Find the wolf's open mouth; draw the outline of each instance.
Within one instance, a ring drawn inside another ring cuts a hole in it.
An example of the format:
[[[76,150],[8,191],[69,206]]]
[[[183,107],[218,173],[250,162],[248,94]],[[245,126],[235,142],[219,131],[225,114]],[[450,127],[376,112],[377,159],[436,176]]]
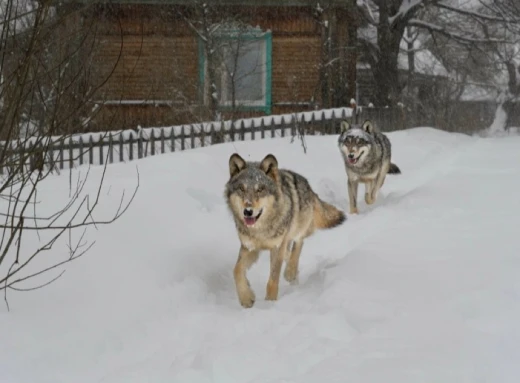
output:
[[[244,217],[244,219],[246,226],[253,226],[259,218],[261,215],[263,211],[263,209],[261,209],[259,213],[254,217]]]
[[[347,159],[350,164],[356,164],[361,156],[362,154],[361,152],[360,155],[356,158],[352,158],[348,157]]]

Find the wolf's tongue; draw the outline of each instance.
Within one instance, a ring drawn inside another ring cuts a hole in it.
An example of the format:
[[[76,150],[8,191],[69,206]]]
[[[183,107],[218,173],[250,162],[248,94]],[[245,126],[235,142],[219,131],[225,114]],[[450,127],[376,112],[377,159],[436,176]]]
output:
[[[246,225],[250,226],[255,224],[256,220],[256,218],[254,217],[244,217],[244,218]]]
[[[351,164],[355,164],[357,161],[357,159],[355,158],[351,158],[353,159],[349,158],[348,160]]]

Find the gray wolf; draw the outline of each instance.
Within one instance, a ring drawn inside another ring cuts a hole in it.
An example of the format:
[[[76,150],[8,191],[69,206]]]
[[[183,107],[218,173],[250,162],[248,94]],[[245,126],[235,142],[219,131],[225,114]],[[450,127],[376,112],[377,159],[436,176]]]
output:
[[[280,274],[283,261],[287,261],[283,277],[290,283],[297,283],[299,259],[303,244],[303,240],[313,234],[315,230],[333,228],[340,225],[347,219],[342,211],[320,199],[303,176],[289,170],[279,169],[277,159],[270,153],[260,162],[246,162],[237,152],[229,157],[229,171],[230,177],[225,186],[225,198],[229,209],[233,217],[241,245],[234,271],[234,277],[238,298],[241,305],[246,308],[252,307],[255,301],[255,295],[250,286],[246,273],[250,266],[256,262],[262,250],[270,250],[270,272],[266,289],[265,300],[277,300]]]
[[[341,131],[338,141],[338,145],[343,158],[348,179],[348,189],[350,214],[358,214],[357,201],[358,184],[361,182],[365,184],[365,202],[370,205],[376,201],[377,195],[385,180],[386,174],[402,174],[398,166],[391,162],[391,143],[386,135],[375,130],[371,121],[367,120],[361,125],[350,124],[346,121],[341,121]]]

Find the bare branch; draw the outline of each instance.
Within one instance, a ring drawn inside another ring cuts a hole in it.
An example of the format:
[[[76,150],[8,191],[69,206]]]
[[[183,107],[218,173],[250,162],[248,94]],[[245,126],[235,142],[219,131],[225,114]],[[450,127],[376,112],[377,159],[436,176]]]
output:
[[[56,147],[72,141],[73,134],[85,128],[85,124],[96,112],[90,107],[101,87],[109,81],[122,55],[122,26],[119,54],[112,67],[106,67],[106,74],[90,73],[98,44],[94,17],[91,23],[74,23],[74,19],[93,5],[87,4],[70,11],[56,13],[48,2],[40,3],[33,8],[20,7],[16,0],[5,0],[4,20],[0,25],[0,97],[2,101],[0,112],[0,165],[2,171],[0,187],[0,210],[2,238],[0,242],[0,290],[4,289],[4,301],[9,309],[7,290],[30,291],[49,285],[63,275],[63,270],[46,282],[35,285],[23,286],[30,280],[44,275],[84,255],[96,242],[86,240],[88,227],[110,224],[122,216],[133,201],[139,187],[139,174],[137,170],[137,186],[128,198],[124,191],[113,215],[97,221],[94,213],[101,201],[101,191],[106,180],[107,160],[104,167],[95,193],[90,194],[86,188],[90,167],[86,173],[78,172],[75,180],[70,168],[68,197],[58,206],[52,201],[53,211],[48,212],[49,201],[40,201],[41,182],[58,169],[54,155]],[[48,252],[55,253],[54,248],[62,239],[66,241],[67,257],[53,259],[54,255],[38,269],[33,268],[36,259],[46,261],[42,254]],[[43,242],[36,248],[30,249],[32,237]],[[76,242],[73,235],[80,228],[84,231]],[[76,28],[63,33],[65,23]],[[29,241],[29,247],[21,244]]]
[[[408,24],[408,25],[426,29],[432,32],[438,33],[452,39],[462,43],[477,44],[492,44],[509,43],[510,41],[502,39],[494,38],[482,38],[462,36],[462,35],[448,31],[444,27],[437,25],[429,23],[416,19],[411,19]]]
[[[449,11],[457,13],[461,15],[468,16],[473,18],[482,20],[487,21],[501,23],[516,23],[520,22],[520,19],[516,18],[497,16],[487,15],[483,13],[473,11],[450,5],[443,2],[436,2],[432,4],[437,8],[444,9],[449,10]]]

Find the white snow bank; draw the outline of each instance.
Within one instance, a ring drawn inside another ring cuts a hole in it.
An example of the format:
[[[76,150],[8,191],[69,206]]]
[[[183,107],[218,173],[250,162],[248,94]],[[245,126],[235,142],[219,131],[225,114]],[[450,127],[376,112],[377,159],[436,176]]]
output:
[[[393,146],[393,161],[401,167],[402,175],[388,176],[378,201],[370,208],[360,201],[360,216],[351,216],[342,227],[317,233],[306,242],[302,252],[300,286],[291,286],[281,281],[280,299],[275,303],[262,301],[268,271],[268,256],[264,254],[248,275],[259,300],[251,310],[242,309],[237,302],[232,275],[239,243],[221,194],[228,176],[228,157],[236,150],[246,159],[259,160],[268,153],[276,154],[281,166],[303,173],[323,199],[347,209],[347,181],[336,145],[337,136],[307,137],[308,152],[305,156],[299,142],[286,138],[228,144],[153,157],[138,162],[142,186],[130,211],[113,225],[90,231],[87,238],[98,242],[89,255],[70,265],[62,278],[46,288],[29,293],[9,293],[11,312],[0,306],[0,382],[5,383],[29,383],[258,382],[314,383],[319,382],[407,383],[516,382],[519,376],[520,344],[520,238],[518,234],[520,171],[520,137],[482,139],[425,128],[389,133]],[[124,188],[134,188],[136,162],[109,166],[101,214],[109,214]],[[38,197],[47,210],[60,204],[68,192],[69,177],[52,176],[43,184]],[[60,257],[67,251],[60,242],[49,257]],[[37,238],[28,236],[25,251],[38,246]],[[101,168],[92,168],[93,176],[100,176]]]

